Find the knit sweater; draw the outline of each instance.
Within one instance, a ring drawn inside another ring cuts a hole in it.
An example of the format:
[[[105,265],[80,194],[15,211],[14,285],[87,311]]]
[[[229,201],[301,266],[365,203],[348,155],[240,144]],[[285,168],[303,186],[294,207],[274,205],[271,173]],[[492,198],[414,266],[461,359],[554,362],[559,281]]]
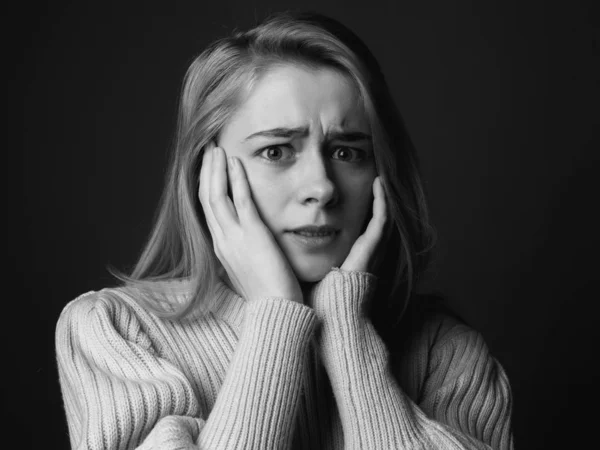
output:
[[[72,449],[281,449],[512,449],[510,385],[501,366],[490,354],[480,334],[449,315],[436,312],[404,324],[398,347],[386,346],[369,319],[366,306],[374,290],[376,279],[372,274],[334,269],[315,287],[304,304],[280,298],[243,299],[222,282],[218,283],[214,310],[187,320],[173,321],[162,319],[141,306],[136,298],[145,294],[132,287],[111,288],[85,294],[66,305],[56,327],[56,346],[59,374]],[[169,294],[172,302],[181,302],[190,294],[182,283]]]

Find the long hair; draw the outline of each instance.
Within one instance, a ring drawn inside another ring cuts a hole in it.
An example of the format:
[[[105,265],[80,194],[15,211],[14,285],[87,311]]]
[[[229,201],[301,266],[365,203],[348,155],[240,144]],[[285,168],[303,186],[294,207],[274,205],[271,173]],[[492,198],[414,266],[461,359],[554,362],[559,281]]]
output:
[[[151,234],[131,274],[116,274],[120,279],[133,286],[153,293],[144,305],[159,315],[172,319],[183,318],[192,312],[211,310],[210,302],[220,266],[213,249],[212,240],[198,196],[198,178],[204,149],[211,140],[217,140],[221,130],[261,76],[276,65],[294,64],[317,68],[332,68],[348,76],[356,85],[370,123],[377,172],[381,175],[389,209],[389,227],[385,254],[379,271],[378,298],[388,299],[372,305],[372,314],[381,318],[392,316],[399,319],[410,299],[419,277],[427,267],[434,241],[434,231],[431,226],[414,148],[377,62],[365,45],[354,33],[335,20],[318,14],[285,12],[276,14],[249,31],[237,32],[212,44],[193,61],[186,74],[179,106],[177,131],[166,182]],[[186,278],[191,284],[192,294],[183,303],[171,304],[159,293],[163,281]]]

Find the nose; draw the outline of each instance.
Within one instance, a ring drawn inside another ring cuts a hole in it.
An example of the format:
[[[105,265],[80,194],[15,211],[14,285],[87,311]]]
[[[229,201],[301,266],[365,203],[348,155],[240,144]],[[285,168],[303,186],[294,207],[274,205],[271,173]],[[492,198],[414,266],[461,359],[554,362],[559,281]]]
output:
[[[333,206],[338,202],[339,196],[338,190],[327,163],[321,151],[318,151],[306,156],[300,176],[300,187],[298,190],[298,201],[303,204],[314,204],[324,208]]]

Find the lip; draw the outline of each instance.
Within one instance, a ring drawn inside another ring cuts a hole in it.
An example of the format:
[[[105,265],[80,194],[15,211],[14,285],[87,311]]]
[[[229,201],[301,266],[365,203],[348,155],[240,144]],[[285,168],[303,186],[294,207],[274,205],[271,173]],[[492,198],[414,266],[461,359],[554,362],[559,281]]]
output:
[[[326,247],[335,241],[339,233],[339,229],[327,225],[321,226],[303,226],[292,230],[288,230],[287,233],[292,239],[295,242],[301,246],[308,249],[315,250],[321,249]]]

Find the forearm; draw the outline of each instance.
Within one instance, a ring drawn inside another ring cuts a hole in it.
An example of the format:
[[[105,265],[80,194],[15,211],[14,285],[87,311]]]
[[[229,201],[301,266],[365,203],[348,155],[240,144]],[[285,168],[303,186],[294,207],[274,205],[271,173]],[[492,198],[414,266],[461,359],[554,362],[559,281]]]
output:
[[[65,308],[57,325],[57,359],[72,447],[79,449],[131,449],[140,446],[143,450],[199,447],[207,449],[230,448],[285,448],[293,432],[292,421],[297,409],[299,386],[304,369],[303,362],[314,327],[314,312],[306,306],[281,299],[265,299],[248,303],[233,357],[213,408],[209,411],[202,409],[198,401],[198,386],[179,367],[150,345],[150,340],[123,300],[110,302],[110,294],[104,298],[93,295],[71,303]],[[192,329],[176,326],[170,338],[193,339],[198,337]],[[216,355],[210,359],[195,360],[197,364],[225,364],[225,355]],[[205,339],[218,338],[219,334],[208,333]],[[205,382],[220,383],[217,379]],[[222,346],[206,346],[217,349]]]
[[[259,448],[264,449],[288,447],[292,436],[294,420],[297,410],[301,381],[305,370],[304,359],[314,327],[315,319],[313,311],[305,306],[291,301],[276,299],[263,299],[250,302],[246,308],[246,315],[239,342],[225,380],[213,409],[200,435],[199,441],[201,448],[237,448],[242,442],[244,448]]]
[[[349,448],[385,449],[390,448],[413,449],[474,449],[489,448],[428,418],[403,392],[389,371],[389,360],[385,346],[370,323],[363,318],[355,317],[352,328],[344,328],[333,322],[323,321],[321,335],[321,348],[326,369],[331,381],[343,424],[345,441]]]
[[[367,295],[371,287],[368,274],[333,272],[330,281],[322,285],[316,294],[321,298],[316,304],[317,315],[321,322],[319,341],[325,367],[329,376],[340,413],[344,432],[344,439],[348,448],[454,449],[487,449],[492,448],[456,427],[429,417],[404,393],[391,372],[387,348],[362,309],[361,295]],[[471,411],[456,411],[455,415],[466,421],[466,426],[474,429],[476,417],[471,415]],[[465,394],[456,390],[458,396]]]

